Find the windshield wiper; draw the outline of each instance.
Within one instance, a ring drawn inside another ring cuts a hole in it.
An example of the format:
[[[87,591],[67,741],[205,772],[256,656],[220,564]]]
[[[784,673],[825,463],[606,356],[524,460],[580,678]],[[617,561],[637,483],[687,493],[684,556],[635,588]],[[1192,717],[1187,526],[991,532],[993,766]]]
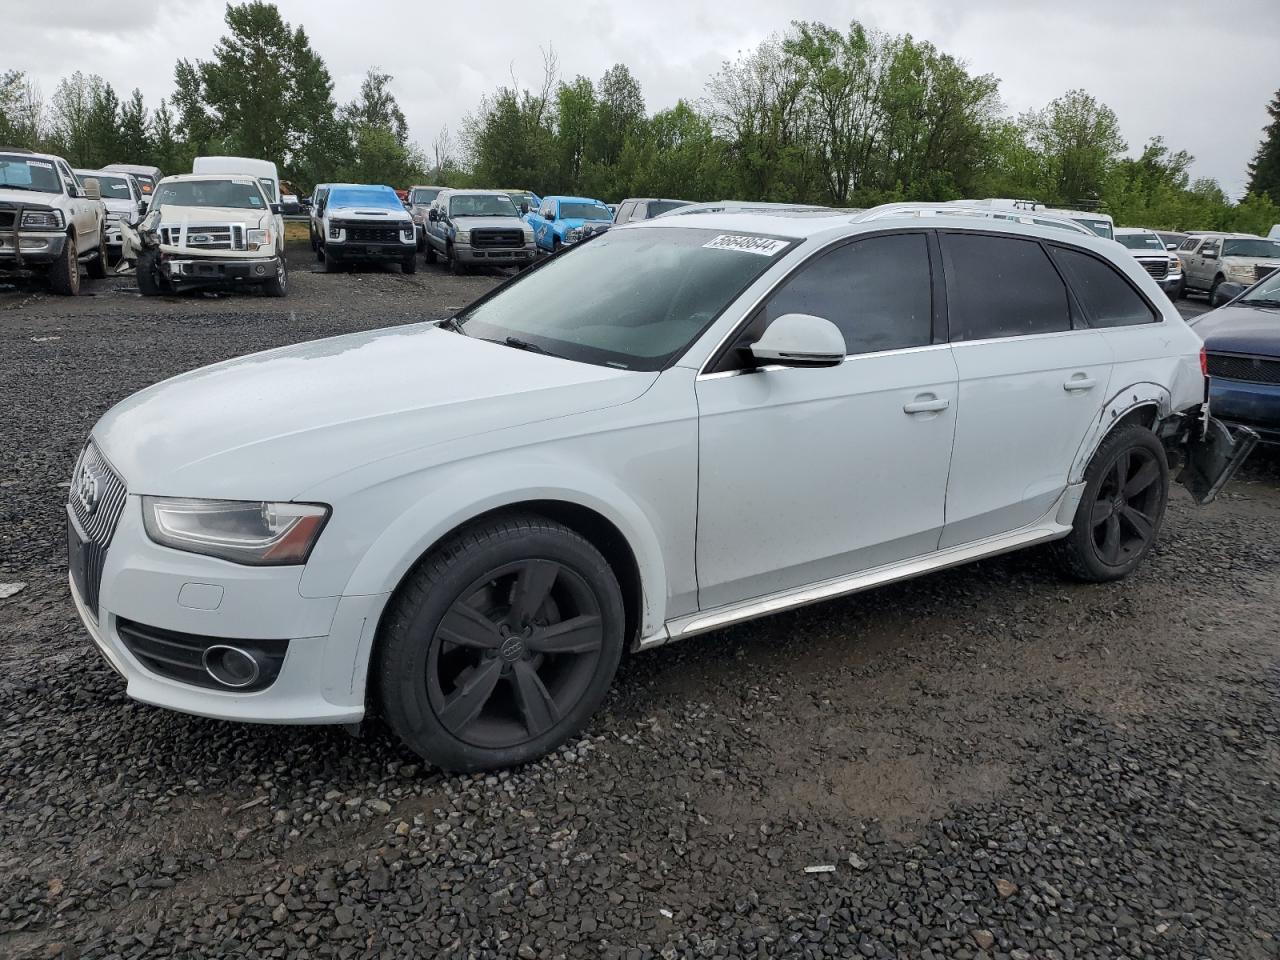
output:
[[[1239,302],[1245,304],[1280,308],[1280,299],[1272,298],[1242,298]]]
[[[538,345],[514,336],[507,336],[500,342],[510,347],[543,355],[560,357],[561,356]]]
[[[449,317],[442,320],[438,321],[438,326],[448,329],[465,336],[469,336],[465,331],[459,321],[454,317]]]

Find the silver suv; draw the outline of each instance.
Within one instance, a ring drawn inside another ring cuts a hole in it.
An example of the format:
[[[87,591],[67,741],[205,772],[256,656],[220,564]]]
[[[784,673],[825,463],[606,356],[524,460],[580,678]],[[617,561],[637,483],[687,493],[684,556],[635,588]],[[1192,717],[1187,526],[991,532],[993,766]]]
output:
[[[1183,269],[1185,289],[1208,292],[1211,305],[1217,305],[1268,274],[1280,267],[1280,242],[1247,233],[1196,233],[1183,242],[1177,253]]]

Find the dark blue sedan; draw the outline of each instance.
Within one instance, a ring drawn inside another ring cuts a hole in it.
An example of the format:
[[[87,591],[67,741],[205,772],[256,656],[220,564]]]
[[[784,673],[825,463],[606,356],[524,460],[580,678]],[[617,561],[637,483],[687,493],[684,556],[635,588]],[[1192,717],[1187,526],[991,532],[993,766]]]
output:
[[[1193,329],[1204,339],[1210,383],[1210,405],[1213,415],[1227,422],[1251,427],[1265,443],[1280,444],[1280,274],[1278,270],[1250,287],[1232,301],[1192,322]]]

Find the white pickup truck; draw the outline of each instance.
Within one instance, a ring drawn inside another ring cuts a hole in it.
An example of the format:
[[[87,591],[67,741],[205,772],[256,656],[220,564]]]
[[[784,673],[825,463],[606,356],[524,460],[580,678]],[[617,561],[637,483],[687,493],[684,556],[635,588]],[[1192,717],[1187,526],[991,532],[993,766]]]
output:
[[[284,296],[287,291],[287,269],[283,233],[277,219],[279,204],[269,200],[260,182],[251,175],[189,174],[165,178],[156,185],[148,214],[134,231],[126,227],[126,246],[137,245],[137,283],[143,296],[207,286],[260,285],[268,296]]]
[[[105,242],[106,212],[96,179],[87,178],[82,187],[65,160],[58,156],[10,148],[0,150],[0,275],[46,275],[55,293],[75,296],[80,290],[80,265],[84,263],[91,277],[99,279],[106,277]]]

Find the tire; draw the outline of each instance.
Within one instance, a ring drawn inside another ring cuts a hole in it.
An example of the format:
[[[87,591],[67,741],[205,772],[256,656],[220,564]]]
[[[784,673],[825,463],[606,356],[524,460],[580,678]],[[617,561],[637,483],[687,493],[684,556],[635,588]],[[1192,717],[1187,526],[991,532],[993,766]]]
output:
[[[107,251],[104,234],[100,230],[97,254],[87,263],[87,271],[90,278],[96,280],[106,279],[108,274]]]
[[[1173,298],[1175,301],[1185,299],[1186,295],[1186,288],[1185,279],[1180,279],[1174,291]]]
[[[323,271],[326,273],[335,273],[339,271],[341,265],[339,259],[331,255],[325,246],[320,253],[320,258],[323,265]]]
[[[391,605],[378,642],[374,680],[384,718],[403,742],[427,761],[448,770],[468,771],[509,767],[539,758],[575,736],[602,702],[614,677],[623,650],[625,614],[619,585],[605,558],[586,540],[567,527],[535,514],[492,519],[455,535],[427,556],[405,581]],[[579,625],[572,631],[555,629],[571,621]],[[550,644],[567,647],[553,653]]]
[[[263,289],[266,296],[271,297],[282,297],[286,296],[288,289],[288,280],[287,261],[281,257],[280,270],[277,276],[267,281],[263,285]]]
[[[53,292],[59,295],[74,296],[78,295],[80,290],[80,277],[78,259],[78,251],[74,236],[68,235],[66,239],[62,257],[50,267],[48,277]]]
[[[461,276],[465,274],[466,270],[465,266],[455,257],[454,249],[451,244],[447,249],[448,268],[451,274],[455,276]]]
[[[1209,304],[1211,307],[1216,306],[1217,292],[1224,278],[1220,275],[1216,276],[1207,294]]]
[[[144,250],[140,252],[136,262],[135,274],[139,291],[142,296],[155,296],[165,292],[166,288],[163,277],[160,275],[157,264],[157,255],[155,251]]]
[[[429,265],[434,265],[437,261],[437,253],[428,240],[425,244],[424,253],[425,262]]]
[[[405,258],[402,262],[402,272],[405,274],[415,274],[417,269],[417,262],[416,253]]]
[[[1069,575],[1086,582],[1103,582],[1121,579],[1135,570],[1155,544],[1168,499],[1169,469],[1164,447],[1153,432],[1137,423],[1117,428],[1103,440],[1084,473],[1085,486],[1070,535],[1056,544],[1060,559]]]
[[[314,246],[315,256],[318,263],[325,264],[325,254],[324,247],[317,241]]]

